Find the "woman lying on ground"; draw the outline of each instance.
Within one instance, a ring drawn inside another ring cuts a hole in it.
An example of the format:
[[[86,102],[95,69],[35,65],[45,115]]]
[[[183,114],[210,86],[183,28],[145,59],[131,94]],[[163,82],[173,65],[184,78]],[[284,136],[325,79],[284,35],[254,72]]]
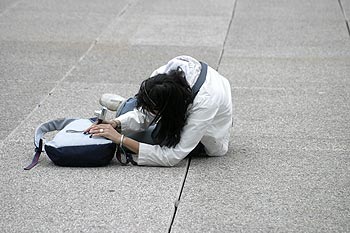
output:
[[[187,156],[192,154],[205,153],[210,156],[221,156],[227,153],[232,122],[232,111],[231,90],[229,81],[212,68],[188,56],[180,56],[171,60],[165,65],[159,68],[152,73],[151,77],[143,81],[136,96],[127,100],[115,95],[104,94],[99,102],[111,110],[117,110],[117,117],[111,121],[107,121],[102,124],[92,126],[86,130],[94,136],[102,136],[122,145],[133,153],[133,158],[138,165],[159,166],[174,166]],[[201,70],[207,69],[201,86],[198,93],[193,93],[194,87],[200,76]]]

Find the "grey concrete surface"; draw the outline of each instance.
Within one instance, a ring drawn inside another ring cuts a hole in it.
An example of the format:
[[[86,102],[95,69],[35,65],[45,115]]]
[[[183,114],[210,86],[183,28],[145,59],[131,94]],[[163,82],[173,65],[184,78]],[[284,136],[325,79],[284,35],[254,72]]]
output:
[[[200,158],[192,159],[188,175],[172,231],[179,232],[348,232],[350,215],[349,150],[349,79],[349,36],[338,3],[333,1],[238,1],[219,71],[231,79],[234,108],[234,125],[229,156],[221,158]]]
[[[101,40],[101,44],[96,45],[96,46],[77,67],[72,73],[72,75],[68,76],[64,81],[71,82],[76,82],[95,83],[99,82],[106,83],[125,83],[132,84],[138,87],[142,80],[149,76],[154,69],[159,67],[166,60],[170,57],[174,57],[180,54],[192,54],[213,65],[213,66],[217,66],[218,62],[218,56],[221,48],[215,47],[211,47],[209,48],[204,46],[200,47],[173,46],[141,45],[110,45]],[[129,68],[130,64],[135,64],[131,73]],[[127,79],[125,77],[133,77]]]
[[[166,1],[112,0],[99,1],[85,0],[64,1],[52,0],[30,0],[8,1],[0,1],[0,105],[2,112],[0,126],[0,232],[350,232],[350,117],[350,92],[349,88],[350,60],[349,34],[345,22],[350,14],[348,1],[341,0],[345,17],[338,1],[328,0],[291,1],[281,0]],[[231,81],[234,110],[234,121],[229,151],[225,157],[196,157],[182,162],[173,168],[121,166],[115,161],[105,168],[66,168],[54,166],[44,154],[38,166],[29,172],[21,169],[32,160],[34,130],[41,122],[62,117],[89,117],[99,108],[98,99],[102,93],[117,93],[124,96],[132,96],[138,89],[140,82],[169,59],[180,54],[187,54],[207,62]],[[187,163],[190,164],[182,193],[181,188],[187,171]],[[179,206],[175,209],[175,202],[180,196]]]
[[[173,230],[175,232],[297,232],[346,232],[350,229],[348,225],[349,207],[349,195],[348,152],[298,150],[294,148],[287,150],[281,150],[273,148],[262,149],[260,146],[253,148],[248,144],[241,146],[234,143],[230,152],[233,156],[222,158],[197,158],[192,160],[191,166]]]
[[[350,15],[350,5],[349,1],[341,0],[340,3],[343,9],[345,15],[345,19],[349,22],[347,23],[350,23],[349,21],[350,17],[349,19]]]
[[[32,146],[21,140],[10,140],[2,151],[11,157],[2,158],[1,173],[1,181],[5,190],[1,191],[2,208],[0,229],[4,232],[27,232],[31,231],[46,232],[137,232],[141,230],[147,232],[166,232],[173,209],[171,200],[176,198],[178,185],[181,181],[184,167],[184,163],[173,169],[161,168],[124,167],[115,162],[105,168],[64,168],[55,166],[44,158],[36,169],[30,172],[22,172],[23,160],[18,160],[17,155],[23,154],[24,150],[28,151],[32,150]]]
[[[258,57],[262,56],[277,57],[337,57],[342,56],[349,57],[349,52],[348,39],[349,35],[345,24],[343,16],[337,1],[299,1],[238,1],[232,25],[225,50],[229,54],[237,56],[254,56]]]

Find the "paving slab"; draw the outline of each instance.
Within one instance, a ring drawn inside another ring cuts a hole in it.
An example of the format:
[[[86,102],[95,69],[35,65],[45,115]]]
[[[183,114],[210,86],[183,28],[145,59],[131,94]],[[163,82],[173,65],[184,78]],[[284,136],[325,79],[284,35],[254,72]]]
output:
[[[101,40],[105,43],[120,44],[143,45],[192,46],[202,46],[213,47],[222,46],[226,34],[227,26],[229,22],[229,17],[213,16],[209,18],[204,16],[183,16],[147,15],[142,15],[137,17],[126,17],[122,18],[113,26],[111,26],[109,31],[102,35]],[[206,25],[205,29],[201,25]],[[170,28],[169,25],[173,25]]]
[[[0,126],[3,130],[1,134],[0,140],[4,139],[10,131],[14,129],[18,123],[38,105],[49,93],[53,89],[57,82],[63,78],[67,72],[77,61],[81,55],[88,49],[90,45],[86,43],[69,43],[49,42],[43,43],[39,42],[1,41],[0,44],[1,48],[0,65],[2,67],[0,75],[0,95],[2,114],[4,120],[1,121]]]
[[[231,80],[234,99],[234,132],[243,135],[249,134],[251,136],[258,135],[265,136],[278,135],[286,137],[293,137],[350,138],[347,127],[349,107],[349,82],[347,78],[349,71],[349,58],[252,58],[224,56],[219,71]]]
[[[276,57],[240,57],[233,55],[225,55],[221,61],[220,72],[231,80],[233,86],[239,88],[264,88],[269,89],[277,88],[306,90],[310,89],[314,91],[318,90],[321,92],[327,89],[335,88],[339,86],[347,87],[350,81],[347,77],[350,71],[350,57]]]
[[[339,137],[335,138],[319,137],[302,137],[282,135],[277,136],[273,135],[253,135],[248,132],[246,136],[240,132],[233,131],[233,136],[234,140],[232,141],[234,150],[240,150],[240,148],[263,149],[278,150],[286,150],[303,151],[301,152],[309,151],[317,153],[317,151],[338,152],[343,152],[348,154],[350,150],[350,138],[343,138]]]
[[[1,33],[0,40],[29,41],[51,41],[80,42],[86,40],[91,42],[99,36],[104,28],[112,21],[116,19],[122,10],[128,5],[129,1],[120,1],[116,2],[108,1],[104,4],[97,4],[93,1],[76,1],[73,3],[62,4],[62,1],[39,1],[20,2],[15,8],[11,9],[11,14],[5,14],[1,15],[2,21],[0,28]],[[110,11],[105,10],[110,8]]]
[[[70,82],[76,82],[95,83],[99,82],[104,83],[108,83],[131,84],[138,85],[145,79],[150,76],[152,71],[165,64],[171,59],[179,55],[190,55],[215,66],[217,66],[220,54],[221,47],[195,47],[173,46],[150,46],[140,45],[132,46],[128,45],[122,46],[118,46],[106,44],[103,41],[97,44],[91,52],[78,64],[76,69],[64,80]]]
[[[330,21],[324,24],[320,24],[316,21],[286,20],[264,19],[257,19],[245,18],[235,19],[230,30],[230,35],[225,48],[225,54],[234,54],[237,56],[249,56],[258,57],[262,56],[271,57],[322,57],[349,56],[348,41],[348,34],[343,20],[336,20]]]
[[[0,96],[3,120],[0,125],[3,130],[8,132],[15,128],[18,123],[37,106],[56,84],[60,80],[64,77],[67,72],[88,48],[90,44],[84,43],[59,43],[51,42],[41,43],[37,42],[5,41],[0,41],[1,48],[0,65],[2,67],[0,75]],[[1,141],[6,136],[6,133],[2,133]]]
[[[104,0],[103,3],[91,0],[77,0],[73,1],[65,0],[48,0],[50,1],[42,0],[34,0],[32,1],[24,1],[15,8],[17,9],[27,11],[40,11],[58,13],[68,13],[72,14],[77,13],[83,13],[87,15],[91,13],[95,13],[109,15],[117,15],[125,6],[131,2],[130,0],[122,0],[118,1],[110,0]]]
[[[180,17],[185,16],[205,16],[209,17],[216,16],[222,16],[231,17],[232,11],[235,1],[229,0],[224,0],[220,1],[210,0],[204,2],[199,0],[188,1],[182,5],[181,1],[171,1],[155,0],[151,3],[148,1],[140,1],[134,6],[133,6],[132,10],[127,13],[130,15],[153,15],[176,16]]]
[[[319,0],[313,0],[305,1],[299,0],[293,1],[283,0],[279,1],[273,0],[260,1],[256,0],[248,0],[246,1],[238,1],[236,7],[235,18],[248,17],[261,18],[290,19],[309,20],[313,19],[321,23],[330,19],[337,20],[342,19],[342,15],[337,1],[327,0],[317,1]]]
[[[170,222],[173,210],[173,202],[176,198],[184,170],[185,161],[179,167],[171,169],[161,168],[125,167],[113,162],[110,166],[102,168],[65,168],[54,166],[47,158],[42,158],[39,165],[30,171],[23,171],[23,161],[30,161],[22,155],[28,155],[32,149],[32,143],[17,138],[6,142],[6,146],[1,149],[1,179],[2,186],[1,199],[6,201],[1,201],[1,218],[0,227],[3,232],[24,232],[34,230],[40,232],[66,231],[73,232],[111,232],[115,231],[122,232],[166,232]]]
[[[1,114],[3,118],[2,122],[0,124],[1,128],[4,133],[1,134],[0,140],[5,139],[10,132],[21,122],[24,117],[32,111],[34,107],[38,105],[45,94],[51,90],[53,83],[44,83],[40,85],[40,93],[38,93],[38,83],[34,82],[16,82],[4,80],[0,80],[0,100],[1,98],[0,106],[2,110]]]
[[[2,68],[1,75],[0,73],[1,80],[8,80],[21,82],[22,81],[34,81],[39,84],[43,82],[56,82],[62,79],[68,71],[90,47],[91,43],[90,41],[76,43],[62,42],[53,42],[49,41],[45,42],[15,41],[1,41],[0,44],[1,49],[0,54],[0,64]]]
[[[243,135],[254,135],[284,137],[292,137],[290,136],[305,138],[337,138],[348,139],[350,138],[348,122],[350,121],[348,114],[350,110],[349,101],[349,88],[339,88],[330,90],[327,94],[323,94],[308,92],[274,90],[238,89],[234,89],[235,97],[235,105],[234,110],[236,114],[234,118],[235,125],[234,130]]]
[[[274,1],[265,1],[261,4],[251,0],[237,3],[235,14],[225,49],[225,54],[234,54],[237,56],[251,56],[284,57],[307,56],[311,57],[324,56],[349,56],[348,41],[349,36],[345,26],[343,17],[337,3],[333,1],[311,2],[300,1],[299,3],[282,1],[278,2]]]
[[[13,10],[11,14],[6,17],[2,16],[2,23],[0,26],[1,33],[0,38],[2,40],[18,40],[23,41],[27,40],[32,41],[66,41],[77,42],[83,40],[89,40],[91,41],[97,37],[101,32],[101,28],[110,22],[114,17],[114,15],[110,15],[91,13],[88,15],[84,13],[66,14],[62,13],[46,12],[38,11],[32,12],[17,10]]]
[[[253,232],[330,232],[347,232],[349,228],[348,218],[349,214],[349,165],[348,152],[322,151],[305,151],[265,149],[253,149],[249,147],[231,149],[229,156],[218,158],[196,158],[192,159],[183,194],[173,227],[171,232],[230,232],[234,231]]]
[[[230,21],[233,8],[233,2],[224,1],[219,4],[213,1],[208,1],[204,4],[198,1],[194,1],[188,2],[182,6],[178,3],[167,3],[159,1],[150,3],[146,2],[133,5],[126,13],[115,22],[115,24],[110,26],[108,32],[101,36],[102,43],[141,45],[147,45],[186,46],[206,46],[211,47],[222,46],[224,41],[228,25]],[[212,9],[212,7],[222,14],[213,13],[208,15],[208,9]],[[190,11],[192,13],[185,14]]]

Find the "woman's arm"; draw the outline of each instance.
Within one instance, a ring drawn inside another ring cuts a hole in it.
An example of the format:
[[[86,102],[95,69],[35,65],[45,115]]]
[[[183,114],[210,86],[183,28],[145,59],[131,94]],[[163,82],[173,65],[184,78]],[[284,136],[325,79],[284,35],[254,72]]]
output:
[[[90,127],[88,132],[94,136],[99,136],[107,138],[111,140],[117,144],[121,144],[136,154],[140,153],[139,152],[139,142],[125,136],[123,136],[112,127],[118,123],[114,121],[115,122],[110,122],[110,124],[103,124],[93,125]],[[123,137],[123,142],[120,141]]]
[[[134,111],[130,111],[122,115],[118,116],[115,120],[118,120],[121,124],[121,131],[126,134],[128,134],[134,132],[139,132],[144,130],[149,126],[152,121],[154,117],[141,111],[137,109],[132,110]]]

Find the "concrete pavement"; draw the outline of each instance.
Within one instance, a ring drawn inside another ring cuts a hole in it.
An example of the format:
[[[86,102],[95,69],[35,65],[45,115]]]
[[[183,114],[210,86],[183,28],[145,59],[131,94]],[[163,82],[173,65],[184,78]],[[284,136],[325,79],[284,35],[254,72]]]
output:
[[[343,0],[275,0],[169,1],[131,0],[113,1],[3,0],[0,4],[0,101],[2,116],[0,132],[0,226],[1,232],[350,232],[350,98],[349,94],[350,54],[348,23],[350,12],[350,2]],[[102,93],[115,92],[129,97],[137,91],[140,82],[156,68],[179,54],[187,54],[207,62],[231,81],[234,107],[234,121],[229,152],[226,157],[216,158],[199,157],[184,161],[174,168],[120,166],[116,161],[104,168],[64,168],[55,166],[43,155],[39,165],[29,172],[22,169],[32,158],[34,129],[42,122],[61,117],[91,117],[94,110],[99,109],[98,98]]]

